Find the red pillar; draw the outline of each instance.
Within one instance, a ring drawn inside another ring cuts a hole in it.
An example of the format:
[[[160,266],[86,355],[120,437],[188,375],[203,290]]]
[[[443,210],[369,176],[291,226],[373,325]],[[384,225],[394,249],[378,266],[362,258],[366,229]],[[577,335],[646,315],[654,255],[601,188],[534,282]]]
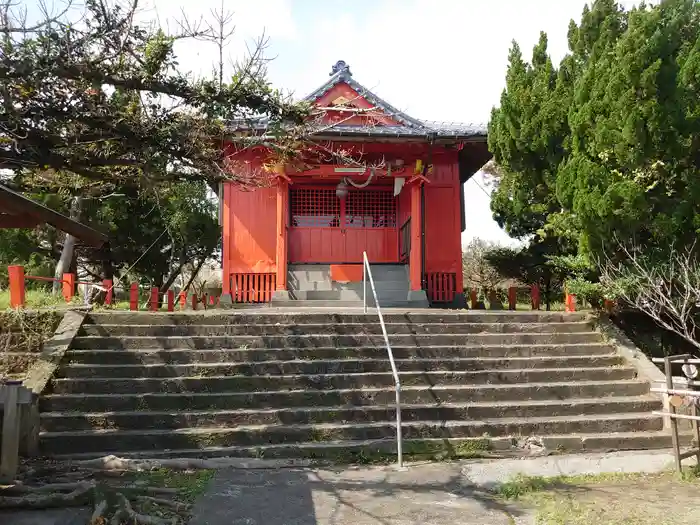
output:
[[[287,232],[288,202],[289,198],[288,183],[286,179],[278,176],[277,183],[277,226],[276,249],[276,290],[287,290],[287,260],[288,256],[287,245]]]
[[[130,287],[130,310],[134,311],[138,310],[138,283],[132,283]]]
[[[187,300],[187,296],[186,292],[182,291],[179,294],[179,302],[180,310],[185,310],[186,308]]]
[[[412,292],[421,290],[422,278],[422,241],[421,234],[422,230],[421,223],[421,197],[420,184],[416,183],[410,187],[411,195],[411,211],[410,236],[411,240],[409,268],[410,283]]]
[[[197,310],[198,298],[196,294],[194,292],[191,296],[191,306],[192,310]]]
[[[63,275],[62,294],[66,302],[71,302],[75,294],[76,278],[75,274],[69,273],[64,273]]]
[[[10,294],[10,304],[12,308],[20,308],[25,306],[25,274],[23,266],[15,265],[11,266],[8,266],[8,270]]]
[[[231,184],[227,182],[222,184],[222,195],[220,195],[221,203],[222,251],[222,294],[226,295],[231,293],[230,273],[230,246],[231,228],[230,201],[232,197]],[[184,301],[180,295],[181,309],[185,309],[186,301],[186,295]]]
[[[105,279],[101,282],[104,289],[105,287],[105,305],[111,305],[113,301],[113,281],[110,279]]]
[[[509,310],[516,310],[517,298],[517,288],[515,287],[509,287],[508,292],[508,296]]]
[[[174,293],[172,290],[168,290],[166,295],[167,297],[167,311],[169,312],[173,312],[174,310]]]
[[[540,308],[540,301],[541,303],[540,294],[540,290],[538,285],[532,285],[531,288],[531,299],[532,309],[535,310],[539,310]]]
[[[150,293],[150,310],[153,311],[157,311],[159,308],[159,289],[156,287],[152,287]]]

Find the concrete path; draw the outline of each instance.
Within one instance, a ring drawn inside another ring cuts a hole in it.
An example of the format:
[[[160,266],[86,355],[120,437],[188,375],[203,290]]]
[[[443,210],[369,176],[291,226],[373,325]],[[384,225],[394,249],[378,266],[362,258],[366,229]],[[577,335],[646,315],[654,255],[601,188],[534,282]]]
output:
[[[402,472],[390,467],[351,467],[340,469],[228,469],[218,471],[208,490],[196,504],[191,525],[488,525],[530,525],[534,523],[533,514],[513,504],[508,504],[495,500],[489,492],[495,484],[508,480],[517,474],[548,476],[621,472],[657,472],[670,469],[673,459],[669,451],[556,456],[525,459],[412,464]]]

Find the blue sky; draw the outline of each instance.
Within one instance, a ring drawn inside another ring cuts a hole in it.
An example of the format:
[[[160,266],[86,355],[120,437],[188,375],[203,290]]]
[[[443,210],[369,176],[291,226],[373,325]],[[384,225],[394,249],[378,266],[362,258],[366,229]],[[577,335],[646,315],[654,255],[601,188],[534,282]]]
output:
[[[497,105],[503,88],[509,47],[515,39],[528,57],[542,30],[548,33],[551,55],[557,62],[567,51],[566,35],[569,19],[579,20],[586,0],[224,0],[224,8],[233,12],[237,30],[235,38],[228,50],[232,58],[241,57],[252,40],[264,32],[269,38],[268,56],[274,58],[269,67],[270,78],[276,86],[293,92],[301,98],[327,80],[332,64],[341,59],[348,63],[356,79],[398,108],[419,119],[487,123],[493,105]],[[489,198],[477,184],[484,186],[481,173],[466,185],[467,229],[462,240],[479,237],[505,243],[512,242],[490,217]],[[142,0],[141,21],[156,19],[173,27],[184,11],[190,19],[211,18],[211,10],[219,8],[222,0]],[[209,73],[215,60],[215,48],[205,43],[187,42],[177,49],[182,68],[198,75]],[[629,8],[636,0],[617,0]]]

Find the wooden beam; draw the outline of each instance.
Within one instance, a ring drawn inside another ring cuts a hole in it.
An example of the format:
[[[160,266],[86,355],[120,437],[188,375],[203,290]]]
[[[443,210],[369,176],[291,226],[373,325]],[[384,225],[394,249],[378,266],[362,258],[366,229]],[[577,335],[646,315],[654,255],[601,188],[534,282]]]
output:
[[[101,248],[108,240],[107,236],[79,222],[69,218],[20,194],[0,184],[0,208],[7,210],[14,214],[28,215],[34,218],[40,223],[47,223],[62,231],[70,234],[95,248]]]
[[[28,215],[18,215],[0,214],[0,228],[34,228],[40,223],[39,219]]]

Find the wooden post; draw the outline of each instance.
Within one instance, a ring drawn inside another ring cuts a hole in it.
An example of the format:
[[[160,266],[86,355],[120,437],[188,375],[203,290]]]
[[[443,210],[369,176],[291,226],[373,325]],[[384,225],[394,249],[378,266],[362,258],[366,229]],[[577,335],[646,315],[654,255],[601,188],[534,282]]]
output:
[[[668,403],[668,411],[671,413],[670,422],[672,433],[672,443],[674,454],[675,465],[679,473],[682,471],[678,430],[678,424],[677,419],[672,416],[676,414],[676,407],[670,402]],[[669,356],[664,357],[664,368],[666,383],[666,389],[669,391],[673,389],[673,384],[671,360]],[[665,393],[666,399],[670,398],[671,393]]]
[[[539,310],[541,301],[540,296],[540,290],[538,285],[531,285],[531,304],[532,310]]]
[[[471,309],[475,310],[477,307],[478,298],[476,289],[471,289],[470,292],[470,297]]]
[[[174,293],[172,290],[168,290],[166,295],[167,299],[167,311],[169,312],[173,312],[174,310]]]
[[[10,294],[10,304],[12,308],[21,308],[25,306],[25,274],[23,266],[15,265],[11,266],[8,266],[8,270]]]
[[[180,310],[184,310],[186,309],[187,301],[187,296],[186,292],[182,291],[179,294],[179,302]]]
[[[568,312],[575,312],[576,310],[576,295],[574,294],[570,294],[567,292],[565,296],[565,311]]]
[[[277,227],[276,250],[276,289],[282,291],[287,289],[288,250],[287,245],[288,240],[287,231],[289,190],[287,180],[280,176],[277,181],[276,196]],[[281,170],[281,174],[284,175],[284,165],[277,168]],[[227,283],[230,292],[230,283]]]
[[[138,294],[139,292],[137,283],[132,283],[130,287],[130,310],[134,311],[138,310]]]
[[[159,289],[156,287],[152,287],[150,293],[150,299],[149,304],[151,312],[152,311],[158,311],[159,307]]]
[[[410,222],[410,247],[409,266],[410,288],[413,291],[418,291],[422,289],[422,273],[424,269],[422,267],[422,252],[421,197],[420,184],[416,182],[410,188],[411,205],[410,210],[411,215]]]
[[[606,299],[605,301],[604,299],[604,308],[608,315],[612,315],[614,308],[615,303],[611,300]]]
[[[7,381],[4,386],[5,394],[2,433],[2,447],[0,451],[0,479],[11,481],[15,478],[19,464],[20,418],[19,403],[19,397],[21,385],[21,381]]]
[[[104,305],[112,305],[113,301],[113,281],[110,279],[105,279],[101,282],[104,289],[105,287],[105,296]]]
[[[69,273],[63,273],[62,294],[66,302],[71,302],[75,294],[76,278],[75,274]]]
[[[515,287],[509,287],[508,292],[508,296],[509,310],[516,310],[517,300],[517,288]]]
[[[198,298],[196,294],[194,292],[191,296],[191,306],[192,310],[197,310]]]

